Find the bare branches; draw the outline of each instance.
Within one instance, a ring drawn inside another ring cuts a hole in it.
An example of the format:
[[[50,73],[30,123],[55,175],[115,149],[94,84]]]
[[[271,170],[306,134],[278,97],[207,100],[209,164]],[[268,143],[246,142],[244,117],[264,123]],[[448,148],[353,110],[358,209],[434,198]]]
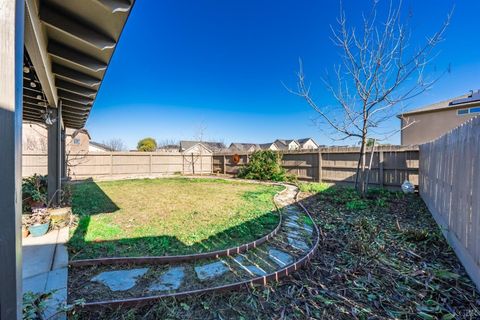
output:
[[[302,61],[299,59],[299,70],[297,74],[297,90],[288,89],[288,91],[303,98],[312,109],[318,113],[320,119],[335,131],[341,139],[360,138],[363,153],[368,134],[373,132],[377,133],[382,124],[392,118],[403,103],[421,94],[430,88],[439,78],[432,78],[426,75],[426,68],[435,57],[435,48],[443,39],[451,19],[453,9],[447,16],[445,21],[433,35],[426,37],[426,41],[415,49],[411,47],[410,31],[402,21],[401,1],[396,7],[391,0],[384,21],[379,21],[377,11],[380,1],[373,1],[372,9],[368,15],[364,15],[360,28],[350,27],[344,10],[341,8],[336,28],[331,27],[333,44],[340,49],[341,65],[334,67],[335,80],[327,79],[322,80],[336,102],[335,115],[341,115],[340,120],[327,113],[330,106],[318,104],[312,96],[310,85],[306,81]],[[382,137],[375,137],[380,141]]]
[[[108,147],[111,151],[123,151],[127,149],[125,144],[122,139],[118,138],[112,138],[112,139],[104,141],[101,143]]]

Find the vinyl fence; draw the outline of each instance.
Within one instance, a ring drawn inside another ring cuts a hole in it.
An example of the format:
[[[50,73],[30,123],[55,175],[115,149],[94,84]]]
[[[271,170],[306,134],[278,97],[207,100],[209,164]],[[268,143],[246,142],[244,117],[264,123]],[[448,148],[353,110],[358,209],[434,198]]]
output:
[[[434,141],[420,146],[420,194],[451,245],[472,279],[480,290],[480,117],[476,117],[438,139]]]
[[[103,179],[133,177],[151,177],[178,174],[210,174],[212,171],[212,158],[211,154],[186,154],[170,152],[116,152],[106,153],[101,152],[97,153],[93,153],[74,155],[69,155],[67,158],[69,176],[76,180],[90,178]],[[29,176],[35,173],[42,174],[47,174],[47,156],[44,154],[23,154],[23,176]]]
[[[287,151],[282,154],[282,166],[291,174],[295,174],[300,180],[309,181],[321,181],[340,184],[354,184],[360,148],[350,148],[330,147],[312,151]],[[374,186],[399,188],[406,178],[418,186],[418,177],[419,155],[418,148],[414,147],[382,146],[374,149],[369,181]],[[234,163],[234,154],[230,153],[213,155],[213,172],[222,174],[235,175],[241,167],[248,163],[250,155],[246,153],[239,153],[240,159],[238,163]],[[370,161],[371,154],[370,149],[367,155],[367,165]]]

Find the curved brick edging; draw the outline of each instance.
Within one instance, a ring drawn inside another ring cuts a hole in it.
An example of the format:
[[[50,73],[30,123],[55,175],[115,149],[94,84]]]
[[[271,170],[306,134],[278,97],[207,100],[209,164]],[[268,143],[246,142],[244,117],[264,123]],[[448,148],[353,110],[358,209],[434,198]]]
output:
[[[179,298],[192,295],[217,291],[224,291],[242,288],[245,287],[256,284],[266,285],[271,280],[277,281],[306,265],[308,261],[312,258],[318,248],[320,239],[320,232],[319,228],[313,219],[309,211],[301,203],[297,202],[300,191],[298,189],[295,197],[295,201],[312,221],[316,235],[316,239],[314,244],[307,254],[295,262],[273,273],[263,276],[244,281],[237,282],[225,285],[201,289],[185,291],[176,293],[158,295],[146,297],[123,299],[90,302],[84,303],[82,307],[90,309],[105,307],[134,306],[151,303],[159,300],[163,298],[174,297]]]
[[[192,261],[203,259],[214,258],[236,254],[243,253],[260,245],[266,242],[277,235],[282,225],[282,215],[279,210],[281,210],[276,202],[276,197],[289,190],[281,183],[266,183],[270,185],[280,185],[285,187],[282,191],[278,192],[274,197],[274,204],[279,216],[279,221],[276,227],[269,233],[260,238],[248,243],[236,247],[203,253],[185,255],[169,256],[153,256],[131,257],[114,257],[90,259],[73,260],[69,261],[69,267],[77,267],[101,265],[126,264],[162,264]],[[243,180],[241,181],[252,182],[249,180]],[[261,184],[265,184],[264,182],[260,182]]]

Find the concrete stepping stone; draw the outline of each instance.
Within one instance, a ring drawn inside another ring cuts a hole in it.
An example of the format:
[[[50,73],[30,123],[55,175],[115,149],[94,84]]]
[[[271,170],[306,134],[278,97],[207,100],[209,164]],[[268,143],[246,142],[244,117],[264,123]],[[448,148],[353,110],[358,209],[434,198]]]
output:
[[[303,251],[307,251],[309,248],[309,247],[305,241],[301,239],[290,236],[288,236],[288,241],[291,246],[299,250]]]
[[[112,291],[125,291],[130,289],[135,286],[137,279],[145,274],[149,269],[147,268],[140,268],[136,269],[124,270],[102,272],[90,280],[94,282],[99,282],[107,286]]]
[[[200,281],[211,279],[220,276],[230,270],[228,268],[223,261],[218,261],[200,266],[195,266],[195,271],[198,278]]]
[[[158,281],[151,284],[148,290],[151,291],[163,291],[174,290],[178,289],[181,285],[185,276],[185,267],[172,267],[159,277]]]
[[[276,249],[270,248],[268,253],[271,260],[281,267],[283,267],[293,263],[293,257],[289,254],[280,250]]]
[[[249,274],[258,276],[262,276],[267,274],[266,271],[259,267],[252,264],[248,264],[248,262],[244,257],[239,255],[232,259],[236,262],[241,266],[241,268],[248,272]]]

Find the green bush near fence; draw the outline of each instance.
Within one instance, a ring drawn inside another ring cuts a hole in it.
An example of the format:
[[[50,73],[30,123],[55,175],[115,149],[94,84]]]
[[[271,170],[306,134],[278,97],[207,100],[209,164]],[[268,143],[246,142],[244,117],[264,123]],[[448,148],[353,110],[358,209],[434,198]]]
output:
[[[238,177],[248,179],[260,180],[279,181],[285,181],[289,180],[289,176],[286,173],[285,169],[281,165],[282,156],[277,152],[270,150],[261,150],[253,153],[250,157],[249,163],[245,166],[240,169],[238,173]]]

